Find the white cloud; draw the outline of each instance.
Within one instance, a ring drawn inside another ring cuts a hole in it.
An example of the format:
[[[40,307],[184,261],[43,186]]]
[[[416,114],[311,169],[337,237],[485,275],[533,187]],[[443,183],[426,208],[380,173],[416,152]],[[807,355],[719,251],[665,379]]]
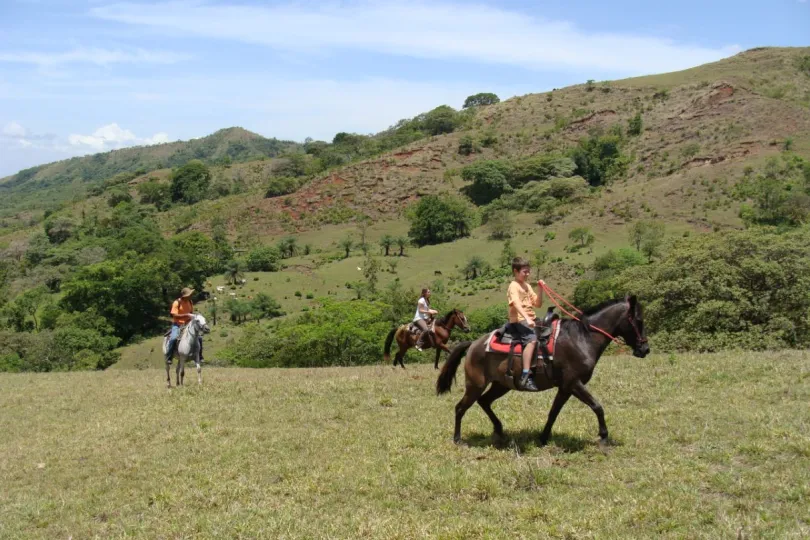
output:
[[[76,63],[87,63],[102,66],[121,63],[169,64],[178,62],[189,58],[189,56],[165,51],[151,51],[142,49],[126,50],[94,48],[76,48],[65,52],[0,52],[0,62],[33,64],[42,67],[50,67],[58,65]]]
[[[138,145],[151,145],[169,142],[169,138],[167,134],[161,132],[147,138],[139,138],[131,130],[123,129],[116,123],[112,123],[100,127],[94,131],[92,135],[70,134],[68,137],[68,143],[76,149],[83,150],[88,150],[98,152]]]
[[[737,46],[710,48],[684,44],[661,38],[628,34],[587,32],[565,21],[553,21],[502,8],[449,1],[437,2],[390,0],[385,2],[355,1],[322,5],[315,3],[293,3],[270,6],[230,6],[209,4],[197,1],[176,1],[148,4],[121,3],[91,8],[90,14],[101,19],[162,29],[169,32],[254,43],[285,50],[309,51],[345,48],[424,58],[449,59],[512,65],[537,70],[551,66],[599,70],[624,74],[651,73],[685,68],[720,59],[737,51]]]
[[[6,124],[3,129],[3,135],[13,138],[22,138],[26,136],[27,132],[25,128],[15,121],[11,121]]]

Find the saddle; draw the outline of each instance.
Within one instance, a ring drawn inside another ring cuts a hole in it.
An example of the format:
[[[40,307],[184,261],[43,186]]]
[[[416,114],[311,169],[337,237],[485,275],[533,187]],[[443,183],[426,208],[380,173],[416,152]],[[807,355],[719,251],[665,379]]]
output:
[[[413,322],[412,322],[407,325],[407,330],[409,334],[416,336],[421,332],[420,328]],[[435,325],[435,319],[431,319],[428,325],[428,332],[434,331]]]
[[[537,337],[538,345],[535,349],[531,365],[532,371],[536,371],[540,354],[542,354],[545,368],[550,371],[553,367],[553,355],[560,328],[561,321],[559,315],[554,312],[554,307],[550,307],[544,317],[535,328],[535,333]],[[487,342],[486,351],[516,356],[522,356],[523,344],[519,337],[513,336],[507,332],[508,324],[492,332]],[[511,362],[508,362],[506,376],[512,377]]]

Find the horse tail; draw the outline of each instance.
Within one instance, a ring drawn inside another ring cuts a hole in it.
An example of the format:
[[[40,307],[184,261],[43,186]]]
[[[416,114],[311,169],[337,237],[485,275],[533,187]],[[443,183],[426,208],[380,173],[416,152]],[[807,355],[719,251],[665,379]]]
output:
[[[455,374],[461,362],[472,342],[470,341],[464,341],[455,346],[448,358],[442,367],[436,385],[436,390],[439,395],[449,392],[455,379]]]
[[[388,334],[385,340],[384,347],[384,362],[390,362],[390,354],[391,346],[398,328],[394,327]]]

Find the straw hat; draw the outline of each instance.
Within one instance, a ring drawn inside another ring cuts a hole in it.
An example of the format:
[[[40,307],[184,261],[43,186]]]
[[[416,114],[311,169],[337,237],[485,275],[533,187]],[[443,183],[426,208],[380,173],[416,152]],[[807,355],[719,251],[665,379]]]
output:
[[[185,298],[189,297],[194,293],[194,289],[187,287],[186,287],[182,289],[181,293],[181,297]]]

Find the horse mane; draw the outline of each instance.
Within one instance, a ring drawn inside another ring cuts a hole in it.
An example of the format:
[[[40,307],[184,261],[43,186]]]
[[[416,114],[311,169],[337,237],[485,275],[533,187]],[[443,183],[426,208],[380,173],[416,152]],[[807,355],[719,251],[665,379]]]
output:
[[[585,336],[591,332],[590,325],[588,319],[589,317],[617,304],[625,302],[625,298],[616,298],[614,299],[606,300],[592,307],[585,309],[580,316],[580,320],[572,319],[567,319],[563,320],[563,323],[574,323],[565,325],[562,328],[566,328],[570,331],[578,332]]]
[[[444,317],[442,317],[436,321],[436,325],[446,326],[456,310],[454,309],[453,309],[447,313]]]
[[[587,317],[595,314],[607,308],[626,301],[624,298],[614,298],[616,299],[607,300],[602,302],[597,305],[587,309],[583,311],[583,316]]]

